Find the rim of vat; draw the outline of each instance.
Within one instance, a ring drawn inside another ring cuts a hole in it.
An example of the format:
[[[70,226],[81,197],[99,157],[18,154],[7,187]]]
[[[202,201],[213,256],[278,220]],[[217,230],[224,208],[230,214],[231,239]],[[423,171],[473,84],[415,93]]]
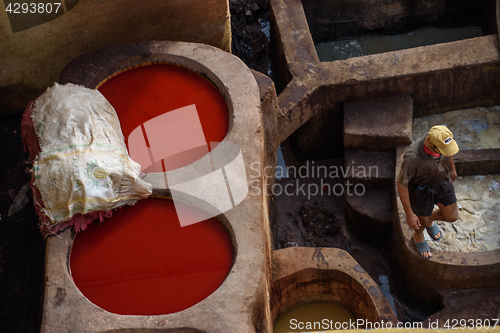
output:
[[[344,250],[336,248],[312,247],[289,247],[272,252],[272,258],[271,295],[273,295],[273,288],[276,283],[281,280],[290,277],[304,276],[309,271],[314,271],[333,272],[347,276],[363,290],[370,299],[378,317],[382,320],[396,324],[398,320],[384,295],[377,285],[369,275],[349,253]],[[280,304],[275,310],[271,304],[272,318],[274,322],[285,312],[292,307],[303,303],[297,298],[291,298],[293,304],[288,305]],[[357,315],[353,309],[348,307],[344,302],[340,302],[345,306],[356,316]],[[306,302],[315,301],[312,298]],[[301,283],[304,281],[300,280],[296,283]],[[350,295],[343,295],[347,298]],[[276,301],[271,299],[271,303]]]
[[[69,248],[72,242],[72,233],[68,230],[47,238],[44,297],[41,327],[41,332],[52,332],[61,329],[85,330],[91,332],[113,331],[117,329],[130,330],[160,329],[165,331],[188,327],[201,331],[234,332],[235,326],[246,332],[254,331],[257,323],[253,310],[262,303],[266,278],[265,264],[266,248],[265,232],[262,227],[263,209],[261,205],[263,195],[253,196],[248,195],[239,205],[223,214],[228,221],[232,230],[234,256],[232,269],[220,287],[204,300],[183,311],[165,315],[151,316],[113,314],[98,307],[89,301],[82,295],[69,274]],[[222,93],[228,103],[228,108],[232,118],[226,140],[239,146],[245,161],[263,161],[263,136],[261,120],[259,87],[250,69],[237,57],[214,47],[195,43],[160,41],[152,41],[104,48],[79,57],[68,64],[62,74],[59,83],[73,83],[95,88],[103,80],[119,70],[150,61],[171,62],[200,73],[210,80]],[[218,306],[223,306],[225,311],[212,313],[216,321],[206,321],[206,311],[216,310]],[[153,189],[153,195],[169,195],[165,189]],[[89,327],[89,317],[93,319]],[[234,306],[235,300],[240,306]]]

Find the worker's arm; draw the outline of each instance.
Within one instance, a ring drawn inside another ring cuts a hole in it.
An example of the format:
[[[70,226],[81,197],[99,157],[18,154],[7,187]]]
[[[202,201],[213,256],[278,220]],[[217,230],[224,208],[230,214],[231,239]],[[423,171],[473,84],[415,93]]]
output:
[[[410,227],[415,230],[418,230],[421,226],[420,222],[416,214],[412,211],[410,203],[409,194],[408,188],[404,187],[403,186],[400,182],[397,182],[397,186],[401,202],[405,211],[407,222]]]
[[[457,177],[457,174],[453,160],[453,158],[451,155],[449,158],[449,165],[450,177],[452,181],[453,183]]]

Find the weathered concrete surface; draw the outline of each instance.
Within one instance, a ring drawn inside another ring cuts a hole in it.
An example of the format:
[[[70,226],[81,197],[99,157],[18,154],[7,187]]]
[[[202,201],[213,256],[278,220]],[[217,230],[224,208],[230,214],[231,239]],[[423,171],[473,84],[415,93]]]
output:
[[[167,315],[153,316],[125,316],[109,313],[90,303],[73,283],[68,267],[69,253],[73,237],[68,230],[58,237],[52,235],[47,239],[45,294],[43,307],[42,332],[92,332],[145,331],[149,330],[216,333],[231,332],[272,332],[268,297],[269,293],[269,273],[270,265],[268,223],[264,198],[261,190],[261,194],[248,195],[239,205],[220,216],[231,235],[235,254],[232,268],[222,285],[206,299],[183,311]],[[237,57],[210,46],[190,43],[172,42],[150,42],[110,48],[93,53],[75,60],[64,72],[60,81],[83,84],[89,87],[94,87],[110,75],[108,67],[116,71],[146,62],[165,61],[192,69],[211,80],[226,98],[230,114],[229,131],[223,142],[231,142],[239,146],[244,157],[247,180],[251,174],[249,165],[253,162],[264,163],[264,139],[259,90],[253,74]],[[153,183],[153,194],[168,194],[169,189],[165,187],[163,174],[148,174],[144,179]],[[188,172],[203,164],[203,158],[184,168]]]
[[[264,142],[262,164],[264,168],[271,167],[272,171],[270,178],[264,172],[259,176],[258,181],[262,190],[263,229],[265,246],[267,279],[266,282],[266,296],[260,305],[261,308],[254,307],[255,319],[259,321],[256,326],[258,332],[267,332],[271,333],[273,329],[271,317],[270,302],[269,298],[270,290],[271,254],[273,247],[271,225],[272,218],[275,213],[275,206],[276,202],[274,196],[270,195],[270,192],[275,180],[275,171],[278,147],[280,143],[276,140],[278,130],[276,126],[277,118],[277,99],[275,87],[273,81],[265,75],[259,72],[252,70],[254,76],[258,86],[260,95],[260,106],[262,127],[260,127],[258,134]],[[251,185],[255,185],[251,182],[256,178],[250,178]]]
[[[394,150],[382,151],[370,151],[359,149],[353,150],[345,150],[345,163],[344,170],[348,171],[344,179],[349,181],[353,184],[363,184],[364,188],[371,189],[390,188],[394,177],[394,166],[395,159],[394,154]]]
[[[412,143],[412,98],[408,95],[393,96],[349,102],[344,103],[344,147],[347,149],[360,149],[380,151],[394,148],[397,144]]]
[[[266,169],[258,171],[261,173],[265,172],[264,180],[266,183],[264,187],[268,196],[275,179],[275,172],[277,160],[277,153],[280,143],[280,132],[277,126],[278,110],[276,89],[272,80],[268,76],[256,71],[252,71],[258,84],[260,93],[261,105],[265,143],[265,165]]]
[[[434,250],[431,259],[421,258],[411,240],[413,230],[407,225],[403,207],[399,198],[395,181],[393,185],[393,211],[394,226],[391,246],[393,250],[394,271],[409,293],[422,300],[439,302],[442,297],[440,293],[453,289],[468,289],[496,287],[500,286],[500,250],[477,252],[453,252]],[[397,178],[403,155],[407,145],[399,145],[396,151],[396,166],[395,177]]]
[[[267,76],[259,72],[251,70],[258,84],[260,95],[264,143],[264,157],[262,167],[258,165],[251,166],[253,175],[250,180],[251,186],[257,185],[263,189],[263,206],[265,219],[264,222],[264,230],[266,234],[266,251],[268,254],[269,266],[271,263],[271,257],[270,253],[274,250],[274,246],[271,223],[276,215],[276,197],[272,194],[272,190],[275,180],[278,148],[281,142],[279,140],[279,129],[277,125],[278,108],[276,90],[273,81]],[[266,311],[270,311],[270,306],[265,306]],[[265,316],[270,319],[270,312]],[[272,332],[272,327],[267,328]],[[273,324],[270,320],[269,325]]]
[[[231,37],[229,7],[228,0],[199,1],[195,0],[148,1],[118,0],[103,1],[95,0],[78,1],[66,0],[59,10],[64,14],[57,16],[49,16],[37,21],[41,14],[13,14],[8,16],[2,3],[0,13],[0,39],[2,43],[0,50],[0,114],[20,113],[28,102],[37,97],[48,87],[58,80],[60,73],[69,61],[78,56],[101,48],[116,45],[154,40],[169,40],[202,43],[214,46],[226,51],[230,51]]]
[[[353,313],[357,319],[365,319],[372,322],[391,322],[394,326],[398,321],[380,289],[362,267],[344,250],[332,248],[309,248],[292,247],[272,252],[272,290],[271,299],[272,319],[274,323],[287,309],[302,303],[314,301],[334,301],[342,304]]]
[[[496,10],[497,28],[497,32],[499,39],[499,43],[500,41],[500,0],[497,0],[496,3]]]
[[[347,224],[361,238],[368,242],[375,244],[383,244],[390,241],[392,230],[392,208],[391,187],[394,177],[394,150],[397,145],[403,143],[409,144],[412,140],[412,100],[410,95],[398,95],[392,96],[344,103],[344,146],[346,150],[345,155],[345,169],[352,167],[345,180],[346,185],[352,184],[352,195],[344,194],[344,204]]]
[[[331,62],[320,62],[315,51],[313,38],[309,29],[305,13],[300,0],[283,1],[279,0],[271,0],[272,41],[276,72],[275,82],[279,95],[279,127],[282,131],[282,141],[313,117],[336,109],[338,103],[402,94],[412,95],[414,116],[419,116],[480,105],[493,105],[500,104],[500,56],[498,36],[492,35],[449,43],[439,44]],[[325,138],[342,131],[342,123],[335,123],[330,125],[327,131],[314,134],[319,138]],[[339,139],[335,151],[342,148],[342,143]],[[325,141],[317,141],[317,145],[325,145]]]
[[[344,209],[346,216],[346,222],[356,235],[371,244],[383,244],[390,241],[392,230],[392,209],[391,186],[394,179],[394,165],[395,159],[393,150],[383,151],[366,151],[361,149],[345,150],[345,164],[344,169],[348,171],[344,179],[345,187],[350,183],[351,195],[344,194]]]
[[[491,330],[493,320],[500,318],[500,288],[491,288],[468,290],[456,290],[444,292],[442,296],[442,301],[443,309],[422,321],[425,327],[429,328],[429,323],[437,323],[436,327],[443,328],[447,321],[449,323],[458,318],[464,319],[469,323],[473,322],[478,324],[477,326],[470,325],[471,328],[480,328],[488,327],[488,321]],[[480,322],[483,327],[479,327]]]
[[[500,149],[479,149],[477,150],[460,150],[453,158],[455,166],[456,166],[457,174],[463,176],[469,175],[492,174],[500,173]]]

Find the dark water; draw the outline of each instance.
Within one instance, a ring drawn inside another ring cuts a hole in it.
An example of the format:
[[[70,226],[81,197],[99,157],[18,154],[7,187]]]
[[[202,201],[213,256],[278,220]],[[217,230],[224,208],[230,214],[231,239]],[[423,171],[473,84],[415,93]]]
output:
[[[367,34],[358,39],[337,41],[317,44],[315,45],[320,61],[325,62],[339,60],[344,60],[349,58],[394,51],[429,45],[449,42],[478,37],[484,35],[481,27],[477,26],[445,29],[430,26],[426,26],[415,30],[409,33],[389,36],[384,36],[376,34]]]

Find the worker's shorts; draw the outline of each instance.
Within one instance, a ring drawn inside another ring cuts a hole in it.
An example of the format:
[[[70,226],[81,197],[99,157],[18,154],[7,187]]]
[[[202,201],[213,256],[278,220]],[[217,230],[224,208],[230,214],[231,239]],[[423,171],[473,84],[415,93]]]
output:
[[[455,194],[454,187],[451,180],[448,175],[442,182],[434,186],[409,184],[408,188],[409,192],[409,197],[412,210],[416,215],[426,217],[431,216],[435,204],[439,203],[445,206],[451,205],[457,201]]]

